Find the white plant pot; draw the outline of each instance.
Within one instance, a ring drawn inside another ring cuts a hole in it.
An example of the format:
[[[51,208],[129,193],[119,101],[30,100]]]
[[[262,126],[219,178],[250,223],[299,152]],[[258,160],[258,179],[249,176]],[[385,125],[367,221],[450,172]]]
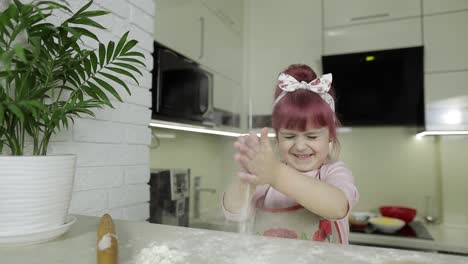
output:
[[[57,156],[53,155],[51,156],[0,156],[0,237],[5,236],[32,234],[41,230],[53,229],[64,225],[67,220],[68,211],[72,193],[75,170],[76,156],[72,155]]]

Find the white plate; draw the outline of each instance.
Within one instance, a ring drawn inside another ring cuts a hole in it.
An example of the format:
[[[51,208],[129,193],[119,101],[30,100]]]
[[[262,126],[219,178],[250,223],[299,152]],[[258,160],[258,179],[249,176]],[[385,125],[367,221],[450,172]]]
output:
[[[40,243],[48,241],[56,238],[62,235],[67,232],[76,221],[77,219],[75,216],[69,215],[64,225],[56,226],[39,230],[32,233],[20,233],[0,234],[0,246],[8,246],[27,245]]]
[[[396,218],[384,217],[376,217],[371,219],[368,221],[380,231],[384,233],[393,233],[399,230],[405,226],[405,222],[401,220]],[[378,222],[383,219],[386,219],[391,221],[391,223],[384,223]]]
[[[351,212],[349,221],[351,224],[358,225],[367,225],[369,219],[377,216],[376,214],[369,212]]]

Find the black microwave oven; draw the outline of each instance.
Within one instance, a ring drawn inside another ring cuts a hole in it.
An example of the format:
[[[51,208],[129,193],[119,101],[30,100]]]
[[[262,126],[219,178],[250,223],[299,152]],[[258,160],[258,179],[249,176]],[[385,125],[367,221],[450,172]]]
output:
[[[154,41],[154,51],[153,56],[154,62],[152,88],[152,118],[179,122],[200,124],[201,123],[209,123],[212,110],[212,87],[213,77],[211,73],[201,68],[197,63],[174,51]]]

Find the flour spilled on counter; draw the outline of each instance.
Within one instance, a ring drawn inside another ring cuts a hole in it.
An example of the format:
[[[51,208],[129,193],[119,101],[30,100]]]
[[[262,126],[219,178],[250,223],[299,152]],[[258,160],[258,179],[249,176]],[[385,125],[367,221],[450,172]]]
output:
[[[112,244],[111,239],[113,236],[117,241],[117,237],[113,234],[109,233],[104,234],[98,243],[98,249],[102,251],[103,250],[110,248]]]
[[[342,251],[342,255],[352,260],[358,261],[363,263],[378,264],[394,264],[398,263],[405,264],[417,264],[440,263],[444,263],[437,261],[434,257],[433,259],[434,255],[430,257],[422,255],[414,251],[412,255],[402,255],[399,249],[386,248],[386,255],[372,254],[363,254],[362,251]]]
[[[175,249],[171,249],[166,245],[153,242],[148,247],[144,248],[140,251],[136,257],[135,264],[172,264],[185,263],[185,257],[189,254]]]

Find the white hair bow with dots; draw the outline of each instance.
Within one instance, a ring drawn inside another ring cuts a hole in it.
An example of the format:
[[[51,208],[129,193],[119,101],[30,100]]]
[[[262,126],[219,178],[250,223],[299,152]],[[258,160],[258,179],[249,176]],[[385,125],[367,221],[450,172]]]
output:
[[[273,105],[274,105],[284,96],[289,92],[293,92],[299,89],[305,89],[316,93],[320,95],[323,100],[330,106],[333,111],[335,111],[334,101],[332,97],[328,92],[331,86],[332,80],[332,74],[326,74],[321,77],[317,77],[317,78],[308,83],[304,81],[299,82],[293,77],[285,73],[281,73],[278,79],[278,87],[284,91],[278,96]]]

